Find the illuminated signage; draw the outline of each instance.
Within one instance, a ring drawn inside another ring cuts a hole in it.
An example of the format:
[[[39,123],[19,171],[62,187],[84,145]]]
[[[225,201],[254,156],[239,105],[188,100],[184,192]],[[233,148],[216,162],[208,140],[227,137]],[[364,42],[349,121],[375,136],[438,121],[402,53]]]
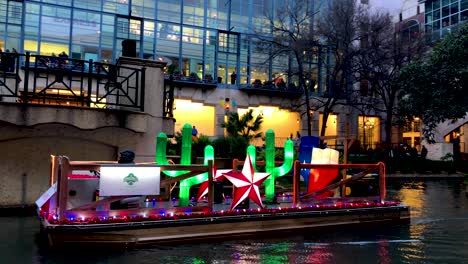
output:
[[[160,167],[147,167],[125,166],[102,166],[100,172],[100,177],[99,190],[100,196],[138,195],[159,195],[160,189]]]

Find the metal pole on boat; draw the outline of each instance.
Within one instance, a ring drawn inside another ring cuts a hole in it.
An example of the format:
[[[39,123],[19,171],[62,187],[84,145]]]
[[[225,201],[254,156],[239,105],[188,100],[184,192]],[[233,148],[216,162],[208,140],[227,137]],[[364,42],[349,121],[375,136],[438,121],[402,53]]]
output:
[[[298,206],[300,197],[300,172],[301,166],[300,161],[296,160],[294,163],[293,183],[293,205],[294,207]]]
[[[379,174],[380,180],[379,178],[380,194],[380,201],[382,204],[385,200],[386,196],[386,184],[385,179],[386,181],[385,170],[385,165],[382,161],[378,163],[379,167]]]
[[[208,202],[208,209],[210,213],[213,211],[214,195],[214,180],[213,169],[213,160],[208,160]]]
[[[70,169],[70,164],[68,158],[64,156],[60,156],[59,159],[59,171],[58,184],[57,182],[58,190],[57,192],[58,196],[58,200],[57,198],[58,204],[57,208],[58,210],[58,219],[59,221],[63,221],[66,217],[67,202],[68,196],[68,176]]]

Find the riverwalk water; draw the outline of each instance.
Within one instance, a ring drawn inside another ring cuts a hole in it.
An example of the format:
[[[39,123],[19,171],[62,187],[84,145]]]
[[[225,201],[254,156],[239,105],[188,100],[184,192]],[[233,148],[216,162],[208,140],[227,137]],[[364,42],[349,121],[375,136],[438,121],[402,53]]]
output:
[[[465,193],[465,187],[460,178],[450,179],[404,179],[388,178],[388,197],[400,200],[411,207],[411,224],[407,225],[374,228],[342,229],[325,233],[309,233],[293,236],[270,239],[235,240],[217,243],[205,243],[170,246],[160,246],[112,252],[92,252],[79,250],[63,252],[51,252],[38,240],[39,224],[35,217],[0,217],[0,255],[1,263],[133,263],[252,263],[455,263],[468,263],[468,198]]]

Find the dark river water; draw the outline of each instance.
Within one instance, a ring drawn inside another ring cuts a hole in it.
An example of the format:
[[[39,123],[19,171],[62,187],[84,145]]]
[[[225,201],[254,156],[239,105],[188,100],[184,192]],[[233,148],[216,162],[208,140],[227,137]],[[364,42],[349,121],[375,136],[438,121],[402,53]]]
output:
[[[211,263],[366,263],[468,263],[468,198],[464,191],[465,187],[460,180],[399,181],[391,179],[388,188],[388,194],[390,198],[398,199],[411,207],[411,225],[393,226],[376,228],[344,229],[327,233],[313,233],[273,239],[246,240],[171,246],[158,246],[114,252],[90,252],[82,249],[64,252],[50,252],[37,239],[39,224],[35,217],[0,217],[0,263],[111,263],[192,263],[196,264]]]

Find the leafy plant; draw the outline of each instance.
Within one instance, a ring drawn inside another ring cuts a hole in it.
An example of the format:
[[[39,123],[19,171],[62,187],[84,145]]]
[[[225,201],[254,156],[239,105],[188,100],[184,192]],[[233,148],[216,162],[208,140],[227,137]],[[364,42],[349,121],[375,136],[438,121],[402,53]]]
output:
[[[197,139],[197,140],[192,143],[192,152],[198,156],[203,156],[205,147],[208,145],[212,145],[212,141],[208,136],[201,134]]]
[[[250,140],[254,138],[258,138],[262,137],[262,132],[258,132],[261,128],[263,121],[263,116],[261,115],[254,117],[252,108],[245,113],[245,114],[241,116],[236,112],[232,112],[229,114],[228,121],[220,125],[227,130],[228,136],[233,137],[242,137],[250,141]]]

